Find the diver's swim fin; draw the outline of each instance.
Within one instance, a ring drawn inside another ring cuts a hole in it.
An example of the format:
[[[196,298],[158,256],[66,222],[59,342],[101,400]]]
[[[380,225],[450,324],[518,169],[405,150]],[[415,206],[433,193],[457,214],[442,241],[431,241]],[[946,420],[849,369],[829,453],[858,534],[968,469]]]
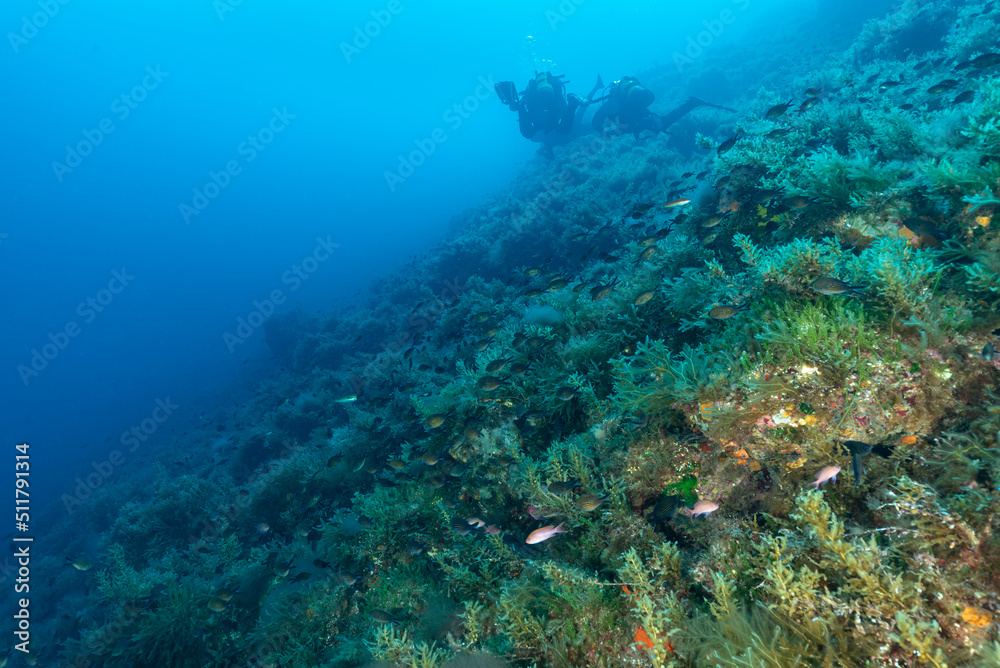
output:
[[[511,81],[503,81],[495,83],[495,90],[502,103],[510,107],[516,107],[519,99],[515,83]]]
[[[598,75],[597,80],[593,88],[590,92],[587,97],[588,100],[592,100],[597,93],[605,88],[605,86],[600,75]]]

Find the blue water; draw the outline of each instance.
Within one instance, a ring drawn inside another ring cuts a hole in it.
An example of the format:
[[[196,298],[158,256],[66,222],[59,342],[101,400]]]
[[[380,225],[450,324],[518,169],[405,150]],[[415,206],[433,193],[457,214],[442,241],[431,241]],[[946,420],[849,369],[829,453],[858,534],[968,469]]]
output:
[[[372,282],[416,254],[429,251],[461,220],[462,212],[502,186],[535,157],[535,146],[518,136],[516,120],[485,84],[505,78],[522,83],[539,68],[567,75],[571,89],[585,94],[598,74],[610,79],[669,61],[725,10],[737,17],[706,48],[718,50],[789,12],[792,5],[759,0],[702,4],[647,2],[510,3],[414,2],[280,3],[246,0],[153,5],[16,0],[1,9],[5,139],[0,257],[4,296],[0,359],[3,406],[0,443],[31,442],[38,493],[51,502],[119,445],[122,433],[152,416],[158,398],[181,407],[157,428],[159,438],[183,431],[184,422],[268,374],[272,366],[259,328],[238,345],[223,339],[276,289],[286,299],[276,309],[332,310],[350,303]],[[318,239],[339,246],[302,272],[308,281],[289,274],[318,248]],[[398,160],[422,148],[430,156],[411,174]]]

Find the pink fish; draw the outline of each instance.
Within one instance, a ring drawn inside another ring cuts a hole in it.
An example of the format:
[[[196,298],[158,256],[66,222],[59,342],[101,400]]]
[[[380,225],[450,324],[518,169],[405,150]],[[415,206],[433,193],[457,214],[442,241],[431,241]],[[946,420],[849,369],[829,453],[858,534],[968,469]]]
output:
[[[817,488],[828,481],[836,482],[836,477],[841,470],[841,466],[829,466],[823,468],[820,472],[816,474],[816,480],[808,484],[813,485]]]
[[[490,535],[497,535],[501,533],[501,529],[492,524],[490,524],[485,528],[485,532]]]
[[[691,517],[703,516],[707,516],[718,509],[719,507],[716,503],[706,500],[700,500],[695,503],[693,508],[690,512]]]
[[[528,544],[536,544],[544,541],[559,533],[566,533],[566,531],[562,529],[563,523],[561,523],[557,526],[547,526],[537,529],[529,534],[525,542]]]
[[[478,518],[474,517],[466,520],[469,525],[475,525],[475,528],[482,528],[487,524],[482,520]]]

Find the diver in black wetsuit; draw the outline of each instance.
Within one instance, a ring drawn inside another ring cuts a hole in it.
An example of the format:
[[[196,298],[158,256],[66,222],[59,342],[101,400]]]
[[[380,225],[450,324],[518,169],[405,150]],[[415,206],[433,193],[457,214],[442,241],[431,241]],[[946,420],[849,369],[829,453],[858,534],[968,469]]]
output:
[[[604,102],[594,115],[592,122],[593,129],[598,132],[603,132],[608,124],[613,123],[621,131],[631,133],[638,139],[640,133],[647,130],[656,133],[662,132],[690,111],[698,107],[707,106],[733,111],[732,109],[709,103],[694,97],[690,98],[680,107],[663,116],[651,112],[648,108],[655,98],[654,94],[642,85],[633,77],[624,77],[609,86],[607,92],[602,98]]]
[[[565,84],[561,77],[554,76],[549,72],[541,72],[529,81],[526,89],[519,97],[512,81],[496,83],[496,90],[502,101],[512,110],[517,110],[520,132],[526,139],[533,139],[540,133],[551,133],[568,134],[572,128],[575,113],[583,101],[579,96],[572,94],[567,97],[565,93]]]

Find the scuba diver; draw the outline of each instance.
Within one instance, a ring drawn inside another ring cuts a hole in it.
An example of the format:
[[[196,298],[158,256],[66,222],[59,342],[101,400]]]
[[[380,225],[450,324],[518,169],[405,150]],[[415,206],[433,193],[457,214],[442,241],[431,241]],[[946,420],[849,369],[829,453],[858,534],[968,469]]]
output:
[[[648,130],[655,133],[664,132],[670,126],[693,109],[704,106],[713,107],[733,112],[736,110],[706,102],[694,97],[689,98],[683,105],[664,116],[653,113],[648,108],[655,99],[655,95],[648,89],[641,85],[635,77],[626,76],[610,85],[601,99],[605,101],[593,116],[592,125],[595,132],[604,132],[608,124],[614,124],[619,130],[631,133],[638,139],[641,132]]]
[[[565,93],[565,83],[562,76],[555,76],[548,72],[536,73],[535,77],[529,81],[524,92],[519,95],[513,82],[506,81],[495,84],[495,89],[502,102],[513,111],[517,111],[520,131],[525,138],[532,139],[537,133],[557,132],[565,134],[570,132],[575,112],[581,101],[578,95],[570,95],[568,99]]]
[[[526,139],[543,143],[543,150],[551,154],[552,145],[566,143],[579,120],[583,110],[597,99],[592,101],[593,94],[604,87],[600,77],[587,100],[574,93],[566,95],[565,90],[566,84],[562,75],[556,76],[548,72],[541,72],[529,81],[524,92],[519,94],[513,81],[505,81],[495,84],[495,89],[501,101],[513,111],[517,111],[520,132]],[[561,135],[566,139],[552,142],[552,138]]]
[[[637,139],[644,130],[661,133],[693,109],[704,106],[717,108],[736,113],[735,110],[691,97],[676,109],[662,116],[648,110],[656,96],[633,77],[626,77],[606,87],[599,75],[595,85],[585,99],[575,94],[565,95],[565,83],[562,77],[543,71],[530,80],[525,91],[519,94],[513,81],[505,81],[494,84],[500,100],[513,111],[517,111],[521,134],[526,138],[541,144],[540,152],[549,157],[553,157],[553,147],[565,145],[575,139],[594,132],[604,133],[609,125],[615,126],[617,130],[632,133]],[[598,102],[603,102],[589,120],[586,115]],[[603,92],[599,98],[594,96]]]

